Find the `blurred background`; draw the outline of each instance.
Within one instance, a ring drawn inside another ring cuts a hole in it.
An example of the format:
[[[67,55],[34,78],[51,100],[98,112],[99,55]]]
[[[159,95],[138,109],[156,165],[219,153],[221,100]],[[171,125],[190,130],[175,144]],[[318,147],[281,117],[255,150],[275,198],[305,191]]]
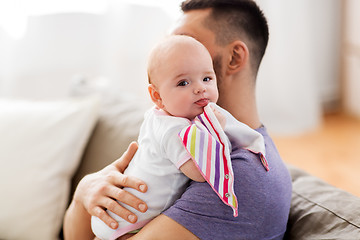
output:
[[[360,178],[357,173],[360,168],[360,160],[356,153],[360,146],[360,35],[358,30],[360,2],[356,0],[276,0],[256,0],[268,19],[270,31],[270,41],[258,77],[258,102],[261,119],[273,136],[285,161],[298,166],[337,186],[360,196]],[[40,100],[50,100],[68,97],[79,86],[91,88],[94,92],[109,89],[118,94],[129,94],[144,100],[148,99],[147,91],[146,62],[149,51],[156,42],[168,33],[180,15],[179,0],[12,0],[0,0],[0,98],[22,98]]]

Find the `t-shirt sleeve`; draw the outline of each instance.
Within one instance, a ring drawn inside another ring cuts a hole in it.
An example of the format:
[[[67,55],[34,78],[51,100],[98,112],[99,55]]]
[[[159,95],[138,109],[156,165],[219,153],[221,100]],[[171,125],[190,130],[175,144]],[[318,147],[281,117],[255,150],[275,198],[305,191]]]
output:
[[[174,125],[170,128],[168,130],[164,135],[162,140],[162,144],[163,150],[165,154],[174,165],[178,168],[179,168],[186,162],[190,159],[191,159],[191,155],[190,154],[183,145],[181,140],[179,136],[178,137],[179,132],[187,125],[181,124],[178,124],[174,126]]]

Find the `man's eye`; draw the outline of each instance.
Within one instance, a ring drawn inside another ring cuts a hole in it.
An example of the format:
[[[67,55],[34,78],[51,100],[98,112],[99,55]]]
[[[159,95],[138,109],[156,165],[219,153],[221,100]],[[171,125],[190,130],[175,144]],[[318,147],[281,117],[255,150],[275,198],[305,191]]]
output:
[[[206,77],[202,80],[205,82],[207,82],[211,80],[211,78],[210,77]]]
[[[178,84],[178,86],[185,86],[189,84],[187,81],[180,81]]]

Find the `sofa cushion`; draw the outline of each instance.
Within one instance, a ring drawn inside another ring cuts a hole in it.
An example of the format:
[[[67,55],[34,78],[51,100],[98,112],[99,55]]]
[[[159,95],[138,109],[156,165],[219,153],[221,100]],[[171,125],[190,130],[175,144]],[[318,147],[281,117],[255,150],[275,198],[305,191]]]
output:
[[[58,239],[63,217],[68,200],[71,178],[77,167],[89,136],[97,118],[97,99],[72,99],[61,101],[49,101],[45,102],[18,100],[0,100],[0,193],[1,197],[0,212],[0,239],[14,240],[21,239],[40,239],[53,240]]]
[[[293,179],[293,190],[291,207],[288,225],[288,229],[286,233],[286,239],[298,239],[296,240],[307,239],[360,239],[360,198],[352,195],[344,191],[332,186],[321,180],[293,166],[288,166]]]
[[[149,101],[141,100],[123,93],[113,94],[115,93],[109,93],[102,100],[98,121],[86,148],[80,165],[73,179],[73,187],[72,191],[74,191],[81,178],[87,174],[95,172],[105,167],[120,157],[126,150],[131,141],[137,140],[140,127],[143,121],[145,111],[153,104]]]

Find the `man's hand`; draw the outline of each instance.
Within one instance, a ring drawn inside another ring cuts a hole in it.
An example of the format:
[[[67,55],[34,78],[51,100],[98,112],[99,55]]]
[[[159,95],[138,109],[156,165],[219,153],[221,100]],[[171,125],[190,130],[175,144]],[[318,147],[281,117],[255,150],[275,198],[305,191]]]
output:
[[[136,209],[141,212],[145,212],[147,209],[146,203],[121,188],[126,187],[133,188],[141,192],[147,192],[147,185],[142,181],[134,177],[127,176],[123,174],[138,148],[137,143],[133,142],[130,145],[127,151],[117,160],[100,171],[86,176],[81,180],[74,195],[74,201],[81,203],[89,214],[98,217],[110,227],[114,229],[118,228],[118,224],[114,219],[110,217],[106,211],[106,208],[129,222],[134,223],[137,221],[136,215],[119,204],[116,200],[124,204],[126,204]]]

